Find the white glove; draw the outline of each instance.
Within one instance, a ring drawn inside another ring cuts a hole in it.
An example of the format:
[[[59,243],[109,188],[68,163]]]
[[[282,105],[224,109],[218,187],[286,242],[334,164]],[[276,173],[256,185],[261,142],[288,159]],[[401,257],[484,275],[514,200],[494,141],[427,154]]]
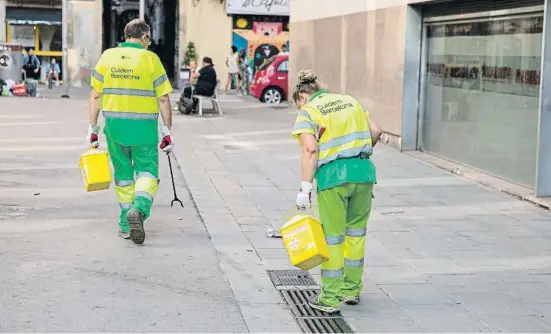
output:
[[[100,126],[96,125],[97,126],[93,126],[89,124],[88,130],[85,141],[86,145],[89,145],[94,148],[98,148],[99,146],[99,138]]]
[[[169,153],[172,151],[173,145],[173,139],[169,129],[164,124],[161,130],[162,132],[162,139],[160,145],[159,143],[159,148],[164,152]]]
[[[298,194],[297,195],[296,203],[297,209],[301,210],[305,210],[307,206],[311,206],[311,192],[313,188],[313,184],[310,182],[306,182],[302,181],[301,184],[300,190]]]

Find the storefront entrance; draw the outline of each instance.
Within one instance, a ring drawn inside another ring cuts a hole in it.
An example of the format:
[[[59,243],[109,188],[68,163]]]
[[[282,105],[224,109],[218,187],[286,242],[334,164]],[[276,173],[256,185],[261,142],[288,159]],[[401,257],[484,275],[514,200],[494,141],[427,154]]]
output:
[[[426,11],[424,23],[424,67],[421,98],[422,117],[420,129],[422,149],[523,185],[534,187],[535,183],[539,110],[540,77],[543,29],[543,0],[540,5],[488,11],[478,11],[461,15],[438,15],[438,8]]]

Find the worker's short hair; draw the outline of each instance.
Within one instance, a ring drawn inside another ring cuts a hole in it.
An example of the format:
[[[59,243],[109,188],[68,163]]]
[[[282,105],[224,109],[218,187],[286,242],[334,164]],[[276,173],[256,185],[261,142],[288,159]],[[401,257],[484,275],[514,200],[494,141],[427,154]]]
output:
[[[149,33],[150,32],[150,28],[146,22],[144,20],[137,18],[138,19],[134,19],[127,24],[124,29],[124,33],[125,39],[132,39],[130,38],[138,39],[142,38],[144,35]]]

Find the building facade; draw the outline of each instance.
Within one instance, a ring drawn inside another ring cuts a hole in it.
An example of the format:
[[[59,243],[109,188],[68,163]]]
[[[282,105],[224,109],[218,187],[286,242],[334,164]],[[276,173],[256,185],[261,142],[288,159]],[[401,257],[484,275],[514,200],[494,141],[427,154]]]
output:
[[[252,68],[258,67],[264,60],[281,51],[282,45],[289,45],[289,6],[290,0],[280,0],[270,3],[263,1],[237,0],[214,1],[210,0],[180,1],[180,32],[180,59],[183,61],[187,43],[192,42],[196,45],[198,59],[207,56],[213,58],[219,78],[224,82],[227,76],[226,59],[230,52],[230,48],[233,44],[239,49],[245,49]]]
[[[61,60],[62,52],[62,32],[61,28],[62,24],[61,1],[42,1],[0,0],[0,19],[4,23],[0,25],[0,43],[9,43],[21,45],[27,50],[32,48],[43,64],[47,64],[52,57]]]
[[[152,28],[152,36],[155,42],[164,39],[164,62],[170,75],[176,84],[177,70],[182,65],[188,42],[194,42],[199,59],[205,56],[213,58],[220,80],[225,81],[227,76],[226,59],[232,45],[247,50],[248,60],[254,68],[260,65],[263,60],[281,51],[283,45],[289,45],[289,0],[278,0],[273,2],[241,0],[146,0],[146,19]],[[68,42],[68,61],[70,82],[74,87],[89,84],[90,71],[103,50],[121,43],[124,25],[132,19],[139,16],[139,0],[68,0],[69,37]],[[52,57],[62,61],[62,44],[61,23],[62,19],[61,0],[0,0],[0,39],[0,43],[10,43],[21,44],[28,49],[32,47],[45,65]]]
[[[32,48],[41,61],[42,69],[41,73],[44,80],[45,74],[44,67],[50,62],[51,58],[55,58],[61,67],[63,62],[62,51],[63,42],[62,37],[62,5],[61,0],[0,0],[0,43],[20,44],[27,50]],[[101,53],[101,7],[93,0],[70,0],[68,8],[68,55],[67,59],[69,70],[70,83],[79,86],[89,81],[90,68],[98,58]],[[61,72],[61,79],[66,78],[65,74]]]
[[[548,97],[549,64],[542,60],[551,58],[550,44],[543,43],[551,26],[548,22],[550,0],[463,0],[439,1],[405,0],[348,0],[345,7],[332,0],[301,0],[293,3],[291,17],[293,51],[290,64],[291,81],[301,68],[313,68],[330,89],[350,94],[360,99],[387,133],[387,141],[403,150],[422,150],[533,189],[538,196],[551,196],[551,125]]]

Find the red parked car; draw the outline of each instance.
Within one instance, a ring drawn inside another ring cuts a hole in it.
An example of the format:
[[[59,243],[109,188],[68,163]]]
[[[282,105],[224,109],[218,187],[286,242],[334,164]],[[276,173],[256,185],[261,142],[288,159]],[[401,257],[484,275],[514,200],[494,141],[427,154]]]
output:
[[[255,75],[252,83],[250,89],[252,95],[260,100],[260,101],[272,104],[277,104],[287,99],[288,93],[288,55],[276,55],[276,56],[269,58],[263,65],[259,67]]]

